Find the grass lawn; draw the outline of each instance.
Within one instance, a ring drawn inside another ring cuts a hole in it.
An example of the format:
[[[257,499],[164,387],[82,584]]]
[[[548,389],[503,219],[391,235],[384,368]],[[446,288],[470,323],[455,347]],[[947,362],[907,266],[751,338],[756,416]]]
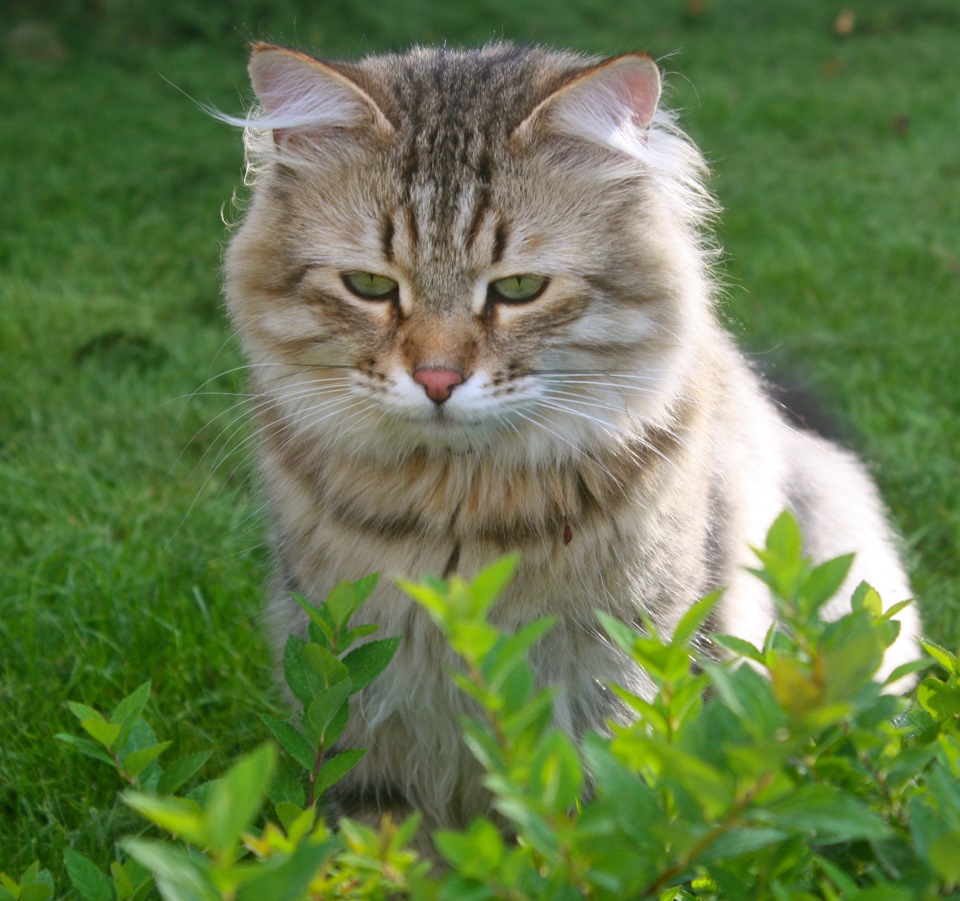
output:
[[[242,419],[240,359],[222,316],[217,267],[241,172],[240,136],[203,114],[187,96],[235,113],[243,107],[247,37],[263,37],[344,57],[425,40],[471,45],[499,35],[607,53],[643,48],[660,58],[669,76],[669,98],[713,163],[715,188],[726,211],[719,231],[727,252],[725,314],[750,352],[798,371],[849,426],[874,469],[905,542],[929,637],[952,647],[960,643],[960,380],[954,376],[960,338],[960,9],[953,0],[853,0],[851,28],[837,27],[839,4],[818,0],[783,2],[650,0],[636,7],[612,0],[484,2],[437,11],[429,0],[337,4],[336,8],[243,0],[207,4],[130,2],[122,18],[104,13],[116,4],[23,2],[7,6],[0,21],[0,105],[4,126],[0,154],[0,545],[0,870],[18,874],[35,858],[53,870],[66,897],[62,850],[72,846],[106,866],[113,841],[135,822],[116,802],[113,774],[55,742],[54,733],[75,730],[65,699],[107,708],[146,679],[154,680],[154,701],[147,716],[177,754],[214,747],[209,774],[267,736],[256,714],[281,709],[259,625],[264,525]]]

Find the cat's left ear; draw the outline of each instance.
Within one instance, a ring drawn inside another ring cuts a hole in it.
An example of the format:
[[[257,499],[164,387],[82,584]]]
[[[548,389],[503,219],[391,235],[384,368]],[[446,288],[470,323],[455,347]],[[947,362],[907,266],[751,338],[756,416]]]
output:
[[[254,45],[249,67],[251,83],[264,109],[264,117],[258,121],[259,127],[273,129],[275,142],[279,148],[289,142],[319,149],[324,143],[345,130],[366,126],[389,132],[393,127],[373,99],[347,74],[334,66],[295,51],[261,43]]]
[[[632,156],[639,156],[646,142],[648,128],[656,110],[661,92],[661,80],[658,65],[645,54],[630,54],[612,59],[576,76],[544,99],[516,130],[517,134],[542,128],[599,143]]]

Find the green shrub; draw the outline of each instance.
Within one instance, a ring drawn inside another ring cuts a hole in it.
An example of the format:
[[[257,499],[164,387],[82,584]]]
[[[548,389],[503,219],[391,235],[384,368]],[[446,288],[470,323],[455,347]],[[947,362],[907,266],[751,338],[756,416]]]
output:
[[[920,681],[912,700],[886,694],[873,676],[899,627],[868,585],[856,589],[849,614],[833,624],[820,621],[819,611],[845,579],[850,557],[813,567],[801,554],[797,525],[786,513],[771,527],[757,573],[774,592],[780,619],[760,649],[736,638],[714,637],[729,659],[705,659],[689,645],[720,595],[694,604],[668,639],[647,623],[643,634],[598,613],[609,638],[647,670],[660,689],[652,701],[610,685],[637,713],[637,722],[574,742],[551,726],[554,689],[535,684],[525,653],[553,624],[543,618],[508,636],[492,626],[487,615],[513,574],[516,558],[503,559],[467,583],[457,577],[402,586],[424,607],[464,663],[451,677],[475,702],[477,715],[463,722],[464,739],[483,767],[498,819],[477,818],[466,831],[439,831],[432,838],[447,867],[438,871],[409,849],[419,819],[384,820],[378,830],[344,820],[336,831],[317,813],[322,794],[362,756],[361,749],[325,756],[349,717],[349,697],[381,673],[396,649],[397,639],[367,640],[371,627],[350,628],[349,619],[376,584],[373,578],[339,586],[321,609],[312,609],[308,641],[290,639],[283,664],[289,688],[302,705],[292,721],[264,720],[286,756],[267,743],[240,760],[222,778],[178,795],[206,760],[201,754],[162,766],[168,743],[158,742],[143,717],[150,687],[145,684],[107,716],[80,704],[69,705],[87,735],[58,737],[115,769],[128,786],[121,797],[153,826],[120,842],[122,857],[107,876],[81,855],[69,851],[65,866],[78,895],[86,901],[141,899],[155,889],[167,901],[410,897],[416,899],[831,899],[891,901],[949,896],[960,883],[960,665],[955,655],[927,641],[922,644],[942,669]],[[50,876],[34,865],[17,881],[3,874],[0,900],[52,898]],[[894,672],[887,683],[932,663],[929,659]],[[157,839],[155,826],[175,840]]]

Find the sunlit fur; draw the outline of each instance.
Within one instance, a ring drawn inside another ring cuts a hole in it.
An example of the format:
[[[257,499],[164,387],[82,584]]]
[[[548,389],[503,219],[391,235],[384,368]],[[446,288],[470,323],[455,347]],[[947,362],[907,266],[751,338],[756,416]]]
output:
[[[851,583],[867,577],[891,604],[911,594],[873,486],[855,458],[819,437],[788,428],[717,321],[708,221],[713,212],[701,156],[658,105],[660,82],[655,64],[640,55],[609,61],[498,44],[471,53],[424,49],[348,63],[324,63],[262,44],[255,49],[250,71],[263,108],[238,122],[246,127],[252,200],[226,256],[226,292],[230,314],[249,358],[263,482],[272,514],[276,577],[269,619],[278,651],[289,633],[304,634],[305,619],[289,592],[320,601],[336,583],[368,574],[471,574],[506,551],[521,551],[519,574],[494,613],[507,629],[549,612],[559,623],[532,654],[537,678],[559,688],[555,721],[573,735],[628,715],[604,686],[609,679],[649,695],[651,684],[600,633],[594,611],[604,609],[634,623],[642,609],[667,632],[694,599],[721,585],[728,591],[711,627],[760,643],[772,619],[764,586],[743,570],[773,519],[786,506],[797,514],[813,557],[859,552]],[[385,578],[360,615],[404,641],[388,672],[357,698],[343,743],[369,752],[336,796],[341,812],[377,819],[381,810],[423,809],[426,827],[461,826],[488,804],[475,764],[458,737],[457,718],[467,706],[444,672],[456,663],[424,614]],[[545,293],[527,304],[488,302],[489,283],[524,272],[549,278]],[[341,272],[382,274],[400,284],[395,301],[367,301],[346,290]],[[443,404],[434,403],[413,375],[423,367],[461,372],[464,378]],[[886,669],[913,657],[914,614],[907,610]]]

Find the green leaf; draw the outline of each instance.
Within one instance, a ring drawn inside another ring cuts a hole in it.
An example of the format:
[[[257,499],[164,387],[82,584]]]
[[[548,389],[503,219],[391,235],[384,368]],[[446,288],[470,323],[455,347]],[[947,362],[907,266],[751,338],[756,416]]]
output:
[[[350,582],[341,582],[331,590],[326,600],[325,605],[337,631],[342,629],[359,605],[354,584]]]
[[[380,627],[376,624],[364,624],[354,627],[349,630],[350,640],[354,640],[366,637],[378,631]]]
[[[831,786],[806,783],[790,794],[748,814],[752,819],[772,826],[813,835],[820,842],[829,843],[862,840],[880,840],[890,835],[890,828],[883,819],[852,795],[843,793]]]
[[[501,691],[503,683],[516,668],[526,666],[527,654],[531,647],[539,641],[556,623],[556,617],[543,617],[528,623],[511,636],[502,637],[481,662],[481,671],[489,686],[490,691],[497,693]]]
[[[468,621],[458,620],[449,624],[448,640],[452,648],[462,655],[467,660],[477,661],[491,651],[501,636],[496,628],[482,621]]]
[[[277,809],[285,803],[301,808],[305,805],[304,767],[297,761],[285,759],[280,762],[274,778],[267,792],[268,799]]]
[[[358,607],[364,603],[369,597],[378,584],[380,576],[376,573],[364,577],[354,582],[354,587],[356,595]]]
[[[919,642],[924,649],[932,657],[949,673],[960,673],[960,668],[958,668],[958,657],[939,645],[927,639],[920,638]]]
[[[823,670],[823,678],[829,698],[848,697],[859,689],[878,669],[882,663],[884,647],[881,643],[877,630],[865,612],[850,614],[830,624],[825,628],[820,641],[820,648]]]
[[[122,800],[144,817],[178,838],[202,847],[206,841],[202,810],[196,802],[185,798],[173,797],[161,797],[137,791],[126,791],[121,796]]]
[[[879,616],[883,614],[881,598],[874,588],[864,581],[858,584],[853,593],[851,600],[851,608],[853,612],[864,610],[875,616]]]
[[[323,686],[323,681],[314,671],[307,661],[305,650],[306,644],[299,636],[291,635],[287,640],[284,650],[283,662],[284,678],[291,692],[301,705],[306,705]]]
[[[617,618],[602,610],[595,610],[594,612],[610,639],[620,647],[623,651],[632,656],[635,643],[642,636],[638,632]]]
[[[116,762],[97,745],[85,739],[65,733],[58,733],[53,737],[57,740],[74,748],[84,755],[105,763],[116,769]]]
[[[499,831],[489,820],[477,818],[465,833],[442,830],[435,832],[433,838],[437,848],[459,876],[485,881],[491,874],[498,872],[506,853],[506,849]]]
[[[309,667],[320,679],[324,690],[328,690],[333,686],[348,679],[349,673],[346,665],[327,649],[315,643],[308,643],[304,648],[304,656]]]
[[[760,664],[764,663],[763,653],[751,643],[743,639],[733,636],[714,633],[710,637],[711,641],[736,657],[741,657]]]
[[[67,706],[73,714],[79,721],[100,719],[98,720],[106,721],[101,713],[95,709],[77,702],[67,701]]]
[[[773,552],[783,561],[792,561],[798,559],[802,552],[802,536],[795,517],[788,511],[784,511],[777,518],[771,526],[767,534],[765,543],[766,549]]]
[[[697,859],[697,864],[714,860],[724,861],[747,854],[751,855],[761,850],[790,838],[791,834],[781,829],[774,829],[763,827],[749,827],[746,826],[721,835],[707,847]]]
[[[677,681],[689,673],[692,663],[689,650],[682,645],[664,644],[657,638],[640,637],[634,642],[633,657],[655,681],[670,682]]]
[[[335,714],[323,733],[323,738],[326,748],[330,748],[337,741],[349,722],[350,712],[350,704],[348,698]]]
[[[230,769],[224,777],[213,784],[204,809],[204,828],[206,835],[206,844],[215,855],[228,859],[234,854],[242,832],[246,829],[259,809],[276,766],[276,753],[272,745],[265,744],[243,758]]]
[[[97,868],[95,864],[83,855],[71,849],[66,849],[63,856],[67,872],[71,882],[83,901],[114,901],[115,897],[113,881]]]
[[[211,756],[211,752],[206,751],[186,755],[172,762],[162,773],[157,789],[160,794],[173,794],[197,774]]]
[[[801,719],[811,713],[824,704],[824,687],[808,667],[787,655],[773,651],[767,654],[767,664],[774,692],[778,702],[791,716]]]
[[[19,901],[47,901],[52,895],[52,890],[46,885],[29,884],[21,887],[19,897]]]
[[[609,688],[638,714],[640,719],[646,726],[654,731],[665,735],[670,732],[671,728],[667,714],[654,704],[626,690],[615,684],[611,684]]]
[[[836,594],[848,575],[854,560],[854,554],[848,554],[825,562],[814,568],[807,577],[803,586],[803,594],[810,605],[811,612],[819,609],[822,605]]]
[[[472,614],[476,616],[486,613],[510,583],[514,576],[519,563],[519,554],[511,554],[500,559],[480,571],[470,582],[468,588],[473,605]]]
[[[350,680],[344,679],[316,696],[305,711],[305,721],[316,734],[324,736],[336,715],[341,709],[349,696],[351,689]]]
[[[368,642],[354,649],[344,656],[342,663],[346,668],[351,685],[351,694],[365,687],[383,671],[390,662],[398,649],[401,639],[396,637]]]
[[[921,707],[938,719],[943,720],[960,716],[960,691],[933,677],[927,677],[916,688],[916,698]]]
[[[172,745],[172,741],[166,741],[149,747],[132,752],[123,758],[123,766],[129,776],[135,779],[147,766],[155,760],[168,748]]]
[[[222,901],[222,895],[213,884],[208,874],[210,865],[208,861],[169,844],[138,839],[126,839],[121,842],[122,849],[155,876],[164,901]]]
[[[120,726],[113,723],[108,722],[101,718],[93,718],[81,721],[80,725],[93,739],[106,748],[111,749],[113,748],[120,734]]]
[[[305,814],[310,814],[311,826],[314,820],[316,808],[311,808],[305,811],[301,805],[296,805],[289,802],[280,802],[275,805],[275,810],[278,820],[289,837],[292,828],[295,828]]]
[[[884,686],[892,685],[905,677],[926,669],[931,665],[929,661],[924,659],[910,661],[895,668],[883,682]]]
[[[541,802],[550,810],[556,813],[560,813],[573,807],[578,799],[583,777],[583,771],[578,754],[570,740],[560,731],[550,731],[545,734],[541,740],[533,759],[533,768],[541,785],[540,796]]]
[[[321,632],[332,645],[334,639],[335,629],[329,614],[325,607],[316,607],[306,599],[295,593],[290,596],[307,614],[311,622],[320,628]]]
[[[671,643],[677,645],[685,645],[693,638],[707,620],[723,594],[722,590],[709,594],[692,605],[682,617],[674,630]]]
[[[123,864],[115,860],[109,865],[114,888],[118,901],[140,901],[152,885],[152,879],[148,872],[136,861],[128,858]]]
[[[447,620],[449,612],[445,594],[433,587],[403,579],[397,579],[396,583],[399,588],[426,610],[434,622],[443,627]]]
[[[319,772],[315,792],[318,797],[346,775],[363,757],[367,752],[363,749],[351,749],[337,754],[324,763]]]
[[[317,753],[307,740],[290,723],[275,716],[269,716],[265,713],[260,715],[260,718],[286,752],[307,771],[312,771]]]
[[[340,640],[336,635],[334,627],[331,621],[322,628],[316,621],[310,620],[307,625],[307,640],[320,645],[329,649],[333,649],[335,645]],[[323,615],[329,618],[329,614],[327,614],[325,608],[321,608]]]
[[[49,901],[53,894],[54,883],[50,874],[46,869],[41,870],[38,861],[34,861],[22,874],[19,883],[0,871],[0,899],[19,899],[19,901]]]
[[[120,734],[117,741],[117,746],[123,748],[134,724],[142,715],[150,696],[151,688],[151,682],[148,680],[140,686],[132,693],[118,703],[109,720],[120,727]]]
[[[937,837],[927,848],[927,857],[930,863],[936,871],[949,885],[956,886],[960,881],[960,855],[957,850],[960,846],[960,828],[956,828]]]
[[[239,896],[240,901],[297,901],[307,897],[306,890],[313,878],[338,846],[336,842],[330,841],[318,845],[301,841],[291,856],[284,858],[277,857],[258,865],[254,876],[245,883]]]
[[[68,701],[67,706],[80,722],[81,727],[97,742],[105,748],[112,748],[120,733],[120,727],[113,723],[108,722],[99,711],[85,705]]]

